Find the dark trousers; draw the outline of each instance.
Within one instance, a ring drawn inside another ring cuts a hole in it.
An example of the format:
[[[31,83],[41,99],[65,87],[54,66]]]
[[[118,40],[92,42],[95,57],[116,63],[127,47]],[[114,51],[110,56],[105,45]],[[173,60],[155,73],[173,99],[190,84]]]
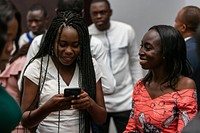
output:
[[[110,120],[112,117],[117,131],[117,133],[123,133],[123,132],[125,129],[128,122],[131,110],[128,111],[118,112],[111,113],[107,113],[107,117],[106,122],[102,125],[96,125],[94,122],[92,125],[92,132],[95,133],[107,133],[109,132]]]

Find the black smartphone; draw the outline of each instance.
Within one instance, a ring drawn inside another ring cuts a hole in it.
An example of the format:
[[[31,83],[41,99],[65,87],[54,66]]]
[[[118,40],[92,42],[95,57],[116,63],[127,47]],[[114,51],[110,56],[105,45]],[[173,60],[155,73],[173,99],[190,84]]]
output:
[[[81,88],[65,88],[64,91],[64,97],[68,97],[72,95],[74,95],[76,98],[81,92]]]

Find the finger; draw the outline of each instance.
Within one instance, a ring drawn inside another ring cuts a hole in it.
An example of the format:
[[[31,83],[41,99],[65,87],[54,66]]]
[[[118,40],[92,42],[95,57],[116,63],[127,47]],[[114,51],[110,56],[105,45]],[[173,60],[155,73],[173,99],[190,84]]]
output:
[[[63,102],[59,104],[59,107],[58,105],[59,110],[65,110],[71,108],[71,103],[69,102]]]
[[[71,105],[72,108],[77,109],[87,109],[90,105],[89,101],[86,101],[83,99],[80,100],[75,102]]]
[[[72,105],[70,106],[74,109],[80,109],[78,110],[82,109],[86,109],[90,106],[89,105],[88,103],[83,103],[79,104]]]

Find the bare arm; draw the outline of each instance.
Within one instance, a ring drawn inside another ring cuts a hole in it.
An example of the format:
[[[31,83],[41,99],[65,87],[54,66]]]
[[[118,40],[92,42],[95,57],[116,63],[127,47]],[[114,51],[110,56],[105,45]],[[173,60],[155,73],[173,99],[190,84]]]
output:
[[[23,112],[22,119],[22,125],[27,128],[31,128],[37,125],[47,116],[52,112],[57,111],[69,109],[71,106],[71,99],[74,97],[64,97],[63,94],[56,94],[43,105],[39,107],[35,106],[34,108],[32,105],[35,101],[34,100],[36,97],[38,86],[35,84],[29,79],[25,77],[24,78],[24,89],[22,97],[22,103],[21,107]]]
[[[96,101],[95,101],[91,98],[90,98],[86,92],[82,90],[82,92],[78,97],[81,99],[72,100],[72,105],[73,103],[72,107],[76,109],[87,109],[87,110],[91,116],[94,121],[98,124],[101,124],[105,122],[107,115],[107,114],[104,101],[103,93],[102,88],[101,81],[99,80],[96,85]]]

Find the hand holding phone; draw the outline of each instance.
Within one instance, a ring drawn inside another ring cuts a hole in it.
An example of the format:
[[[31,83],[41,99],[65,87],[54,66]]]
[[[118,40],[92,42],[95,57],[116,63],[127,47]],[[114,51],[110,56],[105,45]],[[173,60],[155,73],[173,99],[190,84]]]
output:
[[[65,88],[64,91],[64,97],[68,97],[72,95],[74,95],[76,98],[81,92],[81,88]]]

